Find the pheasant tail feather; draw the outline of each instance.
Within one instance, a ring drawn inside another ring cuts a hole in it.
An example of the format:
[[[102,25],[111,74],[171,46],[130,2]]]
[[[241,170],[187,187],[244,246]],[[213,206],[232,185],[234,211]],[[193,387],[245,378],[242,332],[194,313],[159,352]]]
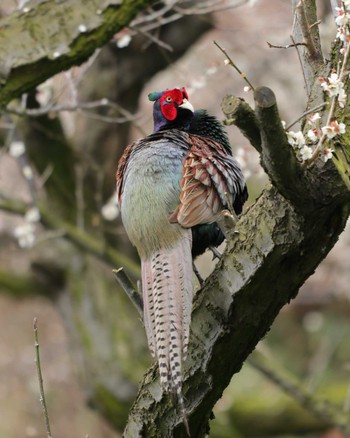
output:
[[[142,282],[144,306],[144,320],[149,346],[153,356],[157,356],[162,387],[178,394],[179,401],[183,406],[182,393],[182,364],[186,356],[189,336],[193,291],[193,278],[191,248],[191,230],[186,230],[183,237],[172,248],[160,249],[152,254],[149,258],[142,260]]]

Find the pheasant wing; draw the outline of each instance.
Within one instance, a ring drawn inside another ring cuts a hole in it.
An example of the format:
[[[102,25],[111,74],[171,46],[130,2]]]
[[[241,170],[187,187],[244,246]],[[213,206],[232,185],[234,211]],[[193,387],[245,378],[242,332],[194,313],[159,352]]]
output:
[[[121,205],[122,196],[123,188],[123,184],[125,172],[129,161],[130,156],[132,152],[135,147],[136,143],[132,143],[126,147],[123,154],[120,158],[118,164],[116,175],[117,189],[116,187],[117,192],[118,200],[120,207]]]
[[[170,215],[170,222],[177,222],[184,227],[192,227],[196,225],[214,222],[219,212],[226,207],[232,208],[235,202],[236,197],[242,196],[245,190],[245,185],[244,178],[237,163],[221,144],[209,138],[194,135],[190,135],[189,140],[191,144],[187,155],[184,160],[181,184],[181,191],[179,207]]]

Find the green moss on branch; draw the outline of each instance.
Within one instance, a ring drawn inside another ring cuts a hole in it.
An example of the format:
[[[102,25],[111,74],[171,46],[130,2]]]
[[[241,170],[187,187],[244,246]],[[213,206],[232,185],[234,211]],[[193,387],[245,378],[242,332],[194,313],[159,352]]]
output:
[[[125,0],[121,2],[109,1],[61,0],[61,1],[48,0],[39,3],[27,12],[23,9],[16,12],[0,21],[0,107],[4,107],[11,100],[28,91],[55,74],[87,60],[97,48],[103,46],[118,31],[129,24],[139,11],[152,4],[155,0]]]

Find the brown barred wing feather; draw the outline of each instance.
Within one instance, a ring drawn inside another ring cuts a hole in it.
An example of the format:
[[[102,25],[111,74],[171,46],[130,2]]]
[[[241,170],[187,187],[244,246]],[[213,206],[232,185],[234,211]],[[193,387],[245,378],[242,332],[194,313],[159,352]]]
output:
[[[181,192],[179,205],[170,217],[170,222],[177,222],[184,227],[192,227],[196,225],[214,222],[222,209],[231,207],[234,204],[237,197],[241,197],[245,190],[245,181],[237,162],[234,159],[221,144],[209,138],[194,135],[190,135],[189,138],[191,145],[187,155],[184,160],[181,184]]]

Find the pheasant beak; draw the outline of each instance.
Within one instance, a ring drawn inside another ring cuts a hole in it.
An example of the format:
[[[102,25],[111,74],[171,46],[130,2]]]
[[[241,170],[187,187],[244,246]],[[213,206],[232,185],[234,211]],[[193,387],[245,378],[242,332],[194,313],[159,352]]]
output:
[[[178,108],[186,109],[190,110],[193,114],[194,110],[194,109],[191,103],[185,98],[184,97],[182,104],[178,106],[180,107]]]

